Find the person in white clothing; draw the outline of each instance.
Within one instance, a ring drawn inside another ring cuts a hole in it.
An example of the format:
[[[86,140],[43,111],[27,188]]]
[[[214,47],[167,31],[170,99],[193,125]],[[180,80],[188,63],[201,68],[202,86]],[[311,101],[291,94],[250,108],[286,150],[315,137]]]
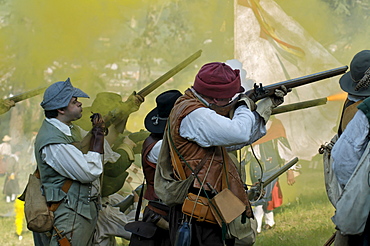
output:
[[[240,95],[233,116],[229,117],[221,114],[217,109],[226,105],[239,93],[244,91],[240,79],[240,70],[231,68],[228,64],[213,61],[202,66],[195,78],[194,84],[176,102],[169,116],[167,132],[172,141],[180,159],[186,178],[192,175],[197,176],[189,189],[189,193],[197,194],[203,197],[212,197],[217,192],[221,192],[225,186],[245,204],[245,210],[242,215],[251,219],[253,216],[249,201],[236,167],[228,156],[226,150],[231,151],[252,143],[261,137],[266,133],[265,125],[271,115],[271,109],[282,103],[287,91],[284,87],[277,91],[274,96],[261,100],[257,107],[254,102],[244,95]],[[223,241],[222,228],[215,222],[198,221],[192,219],[192,238],[191,245],[234,245],[235,241],[233,238]],[[176,233],[184,217],[181,204],[170,208],[170,237],[173,244],[176,240]],[[162,191],[154,183],[155,191],[161,200]],[[226,165],[228,169],[227,178],[220,178]],[[171,163],[157,163],[161,165],[171,165]],[[180,177],[177,171],[174,176]]]
[[[115,162],[120,156],[111,150],[108,143],[104,141],[105,127],[101,115],[97,114],[92,114],[92,130],[87,134],[71,122],[80,118],[82,114],[82,103],[78,101],[78,97],[89,97],[86,93],[72,86],[69,78],[65,81],[60,81],[53,84],[46,89],[41,105],[44,110],[46,118],[38,132],[35,142],[35,155],[42,185],[43,194],[54,212],[55,219],[54,224],[55,228],[48,233],[34,233],[35,245],[59,245],[59,240],[64,237],[73,245],[91,245],[96,225],[100,203],[100,183],[99,178],[103,170],[103,163],[110,161]],[[56,234],[55,227],[60,231],[61,235]]]

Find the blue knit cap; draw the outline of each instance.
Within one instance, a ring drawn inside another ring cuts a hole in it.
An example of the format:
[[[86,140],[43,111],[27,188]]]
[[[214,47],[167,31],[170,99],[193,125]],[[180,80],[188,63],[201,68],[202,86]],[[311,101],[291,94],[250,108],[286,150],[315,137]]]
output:
[[[72,85],[69,78],[65,81],[60,81],[55,83],[51,85],[46,89],[44,93],[43,100],[40,105],[42,106],[44,110],[53,110],[62,108],[67,107],[72,97],[78,97],[89,98],[89,96],[85,93],[79,89],[72,86]]]

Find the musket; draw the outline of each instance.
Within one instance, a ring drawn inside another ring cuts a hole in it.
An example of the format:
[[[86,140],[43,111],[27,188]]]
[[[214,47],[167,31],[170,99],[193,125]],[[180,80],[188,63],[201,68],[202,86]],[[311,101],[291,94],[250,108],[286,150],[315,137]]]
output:
[[[0,99],[0,115],[5,113],[9,111],[11,106],[14,106],[14,104],[9,102],[9,106],[7,102],[6,104],[6,101],[12,101],[15,103],[19,102],[42,93],[46,88],[47,87],[42,87],[30,91],[13,96],[5,99]]]
[[[272,110],[272,115],[277,114],[294,111],[297,110],[308,108],[326,104],[328,100],[326,97],[324,98],[322,98],[305,101],[296,103],[289,104],[277,107]]]
[[[147,96],[150,93],[161,85],[176,74],[186,67],[195,60],[201,56],[202,50],[199,50],[193,54],[174,67],[170,70],[158,78],[150,84],[142,89],[137,94],[143,97]]]
[[[256,197],[256,194],[260,194],[260,193],[266,186],[272,182],[277,178],[284,173],[295,164],[298,162],[298,157],[295,157],[290,161],[271,175],[266,178],[262,177],[262,181],[259,182],[255,185],[251,187],[248,191],[249,197]]]
[[[263,187],[265,187],[277,178],[284,173],[295,164],[298,162],[298,157],[296,157],[290,161],[284,165],[284,166],[279,169],[274,173],[266,178],[262,178],[262,182]]]
[[[120,211],[124,213],[130,206],[134,204],[134,195],[132,194],[130,194],[122,201],[115,205],[113,206],[115,207],[119,207]],[[143,188],[143,184],[141,184],[134,190],[137,194],[141,194],[140,193]]]
[[[18,94],[14,96],[8,98],[6,99],[11,100],[15,102],[16,103],[32,97],[33,97],[42,93],[46,90],[47,87],[41,87],[30,91]]]
[[[258,86],[255,82],[254,88],[244,93],[246,95],[250,98],[255,102],[266,97],[274,95],[276,89],[278,89],[284,86],[288,89],[290,89],[304,85],[315,82],[335,76],[345,73],[349,66],[343,66],[337,68],[324,71],[284,81],[265,86],[262,86],[261,82]],[[224,106],[219,106],[215,104],[210,104],[210,108],[214,110],[221,115],[228,116],[231,109],[234,108],[239,98],[238,97],[228,104]]]
[[[164,74],[135,94],[138,95],[142,97],[143,98],[153,91],[169,79],[186,67],[195,60],[201,56],[202,50],[199,50],[184,60]],[[108,127],[115,122],[115,121],[120,119],[127,114],[124,110],[116,109],[115,109],[111,111],[104,117],[106,127]]]

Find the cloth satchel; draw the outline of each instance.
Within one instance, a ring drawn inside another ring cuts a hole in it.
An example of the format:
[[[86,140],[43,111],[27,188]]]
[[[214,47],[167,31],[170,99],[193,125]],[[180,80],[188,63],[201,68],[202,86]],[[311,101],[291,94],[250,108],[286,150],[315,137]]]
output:
[[[41,181],[38,175],[38,171],[33,174],[29,174],[29,179],[24,193],[20,198],[24,198],[25,203],[24,210],[27,223],[27,228],[32,231],[41,233],[44,232],[49,231],[53,228],[54,220],[54,215],[52,211],[50,211],[47,205],[45,196],[42,195],[41,185]]]
[[[168,137],[163,138],[162,144],[159,156],[155,173],[155,177],[154,186],[156,195],[167,205],[170,207],[175,205],[182,204],[188,193],[188,190],[195,178],[195,176],[191,175],[187,178],[183,180],[176,179],[174,176],[174,172],[172,164],[171,155],[170,145],[169,143],[167,129],[166,128],[164,135]]]
[[[182,212],[190,217],[194,218],[198,221],[204,221],[216,224],[217,222],[211,210],[210,201],[208,198],[200,196],[196,194],[191,193],[187,193],[182,203],[183,204],[182,208]],[[186,178],[185,172],[181,163],[178,151],[175,146],[169,132],[167,132],[167,136],[168,142],[171,158],[172,166],[181,180],[185,181],[189,178]],[[193,174],[192,176],[195,178],[210,156],[215,153],[214,148],[213,151],[209,151],[200,161],[194,170],[192,170]],[[168,129],[170,129],[169,122],[168,124]],[[189,187],[188,188],[186,191],[188,191]]]
[[[60,203],[54,203],[49,206],[48,205],[45,197],[42,193],[42,186],[38,169],[34,173],[29,175],[29,180],[27,185],[23,193],[19,198],[21,200],[25,202],[24,209],[27,224],[27,228],[32,231],[40,233],[44,232],[49,231],[53,228],[54,220],[54,211],[59,207]],[[67,179],[63,185],[62,190],[67,193],[72,183],[72,180]]]

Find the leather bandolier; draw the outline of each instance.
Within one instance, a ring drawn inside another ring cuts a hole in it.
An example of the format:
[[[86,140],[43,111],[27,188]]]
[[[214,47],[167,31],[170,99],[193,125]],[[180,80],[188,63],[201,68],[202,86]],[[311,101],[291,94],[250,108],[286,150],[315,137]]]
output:
[[[223,186],[222,182],[223,160],[222,149],[225,147],[215,147],[204,148],[193,142],[181,137],[179,133],[180,124],[183,118],[194,110],[205,106],[194,96],[190,90],[187,90],[183,96],[179,98],[174,107],[169,118],[171,126],[170,134],[176,147],[183,158],[188,163],[186,164],[182,159],[182,163],[186,176],[189,177],[202,159],[210,151],[215,151],[212,163],[211,164],[212,153],[205,163],[199,171],[197,176],[202,182],[205,178],[205,183],[209,182],[217,192],[221,192]],[[227,154],[224,158],[228,167],[228,184],[226,185],[246,206],[246,214],[250,219],[253,215],[250,204],[245,190],[239,174],[235,165]],[[192,188],[200,189],[201,185],[196,177]],[[207,176],[206,174],[210,164],[212,165]],[[205,185],[203,188],[209,191],[209,187]],[[191,169],[186,165],[190,165]]]

